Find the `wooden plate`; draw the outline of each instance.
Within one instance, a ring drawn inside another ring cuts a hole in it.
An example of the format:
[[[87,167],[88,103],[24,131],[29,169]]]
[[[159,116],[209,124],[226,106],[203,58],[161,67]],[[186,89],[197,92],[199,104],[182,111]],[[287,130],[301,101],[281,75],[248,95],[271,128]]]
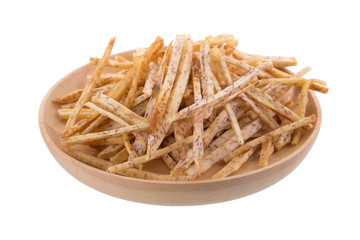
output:
[[[105,172],[87,165],[69,156],[61,149],[58,135],[64,126],[64,122],[59,120],[57,113],[58,105],[51,102],[53,98],[60,96],[70,91],[84,87],[88,74],[94,70],[94,66],[84,65],[69,74],[60,80],[48,91],[41,104],[39,111],[39,125],[44,140],[49,150],[60,165],[74,177],[83,183],[101,192],[120,198],[143,203],[163,205],[195,205],[215,203],[236,199],[262,190],[274,184],[286,176],[298,166],[310,150],[319,132],[322,118],[320,105],[314,93],[310,91],[307,115],[315,113],[317,117],[317,121],[312,129],[306,132],[298,145],[286,147],[272,156],[269,166],[259,169],[257,165],[256,156],[249,160],[238,172],[227,178],[214,180],[210,177],[224,165],[221,161],[197,180],[192,182],[174,182],[145,180],[126,177]],[[155,160],[145,165],[146,169],[161,173],[166,173],[167,169],[161,161]],[[133,51],[129,51],[117,54],[125,57],[130,58]]]

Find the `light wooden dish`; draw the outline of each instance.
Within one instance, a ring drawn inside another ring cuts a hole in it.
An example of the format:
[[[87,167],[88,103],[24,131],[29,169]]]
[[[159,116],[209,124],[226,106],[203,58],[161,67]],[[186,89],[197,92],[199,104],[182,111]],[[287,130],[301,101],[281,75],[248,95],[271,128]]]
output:
[[[54,157],[63,168],[74,177],[83,183],[101,192],[120,198],[137,202],[162,205],[195,205],[215,203],[236,199],[255,193],[272,185],[286,176],[298,166],[310,150],[314,143],[319,132],[322,118],[320,105],[314,93],[310,91],[307,115],[316,114],[317,120],[312,129],[306,132],[299,144],[295,146],[288,146],[273,155],[269,165],[264,168],[258,168],[256,157],[252,158],[233,175],[223,179],[211,179],[212,175],[219,170],[222,165],[221,161],[196,181],[186,182],[154,181],[126,177],[109,173],[89,166],[67,155],[61,148],[58,133],[64,128],[64,122],[58,119],[57,112],[58,106],[50,101],[54,98],[60,96],[70,91],[84,87],[87,75],[93,71],[94,67],[89,65],[85,65],[72,72],[59,81],[51,88],[42,101],[39,111],[39,124],[41,133],[48,148]],[[156,160],[146,164],[146,169],[161,173],[166,173],[167,169],[161,161]],[[130,58],[132,51],[117,54],[125,57]]]

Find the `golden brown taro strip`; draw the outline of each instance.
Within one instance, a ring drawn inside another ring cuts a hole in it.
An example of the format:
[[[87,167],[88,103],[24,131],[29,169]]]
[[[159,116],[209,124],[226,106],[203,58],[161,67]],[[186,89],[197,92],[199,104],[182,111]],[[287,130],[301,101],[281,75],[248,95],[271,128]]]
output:
[[[122,126],[129,126],[129,124],[120,117],[110,112],[99,107],[93,103],[92,102],[88,102],[84,105],[95,111],[101,114],[102,115],[106,116],[114,121],[118,123]]]
[[[272,61],[273,64],[275,68],[281,68],[291,66],[295,66],[297,65],[297,61],[295,57],[290,57],[272,56],[264,56],[261,58]]]
[[[256,118],[256,114],[251,111],[247,105],[240,105],[240,106],[237,110],[237,111],[236,115],[237,119],[243,118],[239,123],[240,127],[245,125]],[[272,83],[267,85],[261,90],[268,94],[275,95],[273,94],[279,93],[278,92],[280,88],[281,94],[279,92],[280,99],[278,99],[281,103],[285,103],[289,100],[288,99],[292,98],[292,92],[288,91],[281,91],[281,87],[277,88],[278,84],[272,84]],[[227,122],[221,127],[218,130],[219,133],[224,130],[229,128],[230,124]],[[272,117],[276,114],[270,110],[267,109],[268,115]],[[260,107],[259,103],[257,106]]]
[[[235,37],[233,35],[229,34],[220,34],[222,35],[213,36],[209,36],[204,39],[206,40],[201,40],[194,43],[193,47],[193,51],[195,52],[199,52],[200,50],[200,46],[205,42],[206,42],[210,45],[210,49],[211,48],[217,45],[221,45],[220,46],[229,42],[233,42],[235,39]]]
[[[166,65],[170,57],[172,51],[170,50],[172,46],[172,42],[171,41],[168,47],[167,47],[163,57],[160,64],[158,72],[154,76],[155,79],[154,80],[155,82],[149,102],[146,108],[145,114],[145,118],[149,119],[150,116],[156,101],[158,95],[162,85],[162,82],[164,78],[166,67]]]
[[[86,142],[87,142],[104,139],[111,137],[114,137],[122,135],[136,131],[144,130],[149,128],[149,124],[147,123],[140,123],[140,124],[128,126],[116,129],[100,132],[91,133],[80,135],[76,135],[69,137],[66,138],[62,138],[62,145],[67,146],[76,144],[80,144]]]
[[[285,118],[293,122],[299,120],[300,118],[299,116],[284,105],[279,102],[269,95],[263,92],[258,88],[255,87],[250,89],[245,93],[261,104],[275,112]]]
[[[235,136],[232,136],[232,137],[220,146],[204,156],[203,159],[201,166],[201,171],[199,172],[203,173],[209,169],[217,162],[224,158],[233,151],[241,145],[237,142],[237,141]],[[261,129],[262,125],[260,120],[258,119],[254,121],[247,125],[242,129],[243,137],[245,141],[255,133]],[[198,171],[196,167],[197,166],[192,166],[186,170],[186,174],[191,175],[189,176],[198,175]]]
[[[164,181],[185,181],[194,180],[194,178],[193,177],[185,176],[172,176],[161,174],[156,173],[147,171],[140,170],[133,168],[130,168],[123,170],[117,174],[121,175],[136,178],[151,180]]]
[[[193,180],[193,178],[188,176],[184,176],[170,177],[169,175],[165,175],[131,168],[120,171],[118,174],[125,176],[138,178],[152,180],[176,181],[186,181]],[[69,148],[68,147],[67,151],[71,156],[86,164],[102,170],[106,170],[109,167],[114,165],[115,163],[104,160],[83,152]]]
[[[103,116],[105,116],[111,119],[116,122],[121,126],[119,127],[130,126],[129,124],[120,117],[112,113],[97,106],[91,102],[89,102],[85,104],[85,105],[98,112]],[[142,140],[142,137],[140,133],[134,133],[134,134],[138,140],[140,140],[145,146],[145,140]]]
[[[110,162],[100,158],[98,158],[87,153],[82,152],[71,148],[67,148],[65,151],[74,158],[86,164],[102,170],[106,170],[106,169],[114,164]]]
[[[252,56],[251,54],[248,54],[241,51],[237,49],[235,49],[232,54],[233,57],[239,60],[243,60],[248,58]]]
[[[304,118],[303,118],[295,122],[282,126],[279,128],[263,135],[248,142],[243,145],[235,150],[223,160],[227,161],[239,155],[253,147],[263,143],[280,135],[285,132],[287,132],[304,126],[310,123],[312,123],[316,121],[316,117],[314,114],[308,117]]]
[[[271,68],[273,67],[273,66],[272,62],[268,61],[262,61],[262,59],[258,57],[254,56],[252,56],[242,60],[241,61],[249,65],[256,67],[261,70],[266,71]]]
[[[305,67],[299,71],[295,74],[292,74],[296,77],[301,77],[303,76],[310,71],[311,71],[312,68],[309,66],[307,66]],[[326,82],[323,81],[323,84],[318,83],[321,85],[322,85],[326,86]]]
[[[150,96],[151,95],[143,94],[135,98],[131,104],[131,108],[135,108],[133,107],[137,106],[148,99]]]
[[[99,112],[96,111],[92,111],[94,112],[86,119],[82,119],[79,121],[72,127],[65,131],[62,135],[62,137],[68,137],[72,135],[85,128],[86,126],[86,129],[82,132],[83,134],[91,132],[94,129],[98,126],[105,120],[107,119],[107,117],[102,115],[101,116]],[[91,123],[90,125],[88,124]]]
[[[210,58],[211,68],[213,73],[215,77],[218,81],[221,87],[222,88],[226,87],[228,84],[225,83],[220,73],[219,65],[219,61],[216,54],[217,51],[220,51],[219,48],[216,47],[211,50]]]
[[[111,52],[115,41],[115,37],[110,40],[108,45],[104,52],[103,56],[96,67],[92,75],[92,76],[87,83],[73,110],[73,111],[68,120],[65,126],[63,133],[74,125],[76,121],[76,119],[81,109],[86,102],[90,100],[92,93],[92,91],[95,86],[96,82],[103,70],[105,66],[109,56]]]
[[[171,170],[170,176],[176,176],[183,172],[186,169],[191,165],[194,159],[194,153],[193,149],[189,149],[186,153],[184,157],[179,161],[172,171]],[[199,176],[201,175],[200,168],[201,170],[201,165],[196,165],[195,163],[195,166],[197,170]]]
[[[208,153],[212,151],[216,148],[221,146],[224,142],[228,141],[231,137],[233,137],[234,133],[232,129],[230,129],[223,134],[212,142],[209,147],[209,148],[206,149],[206,153]],[[244,128],[243,130],[245,130],[248,138],[253,134],[262,127],[262,125],[260,119],[259,119],[252,121],[252,124],[248,123],[250,124],[245,123],[243,124],[247,124]],[[248,111],[249,110],[247,106],[243,105],[238,111],[237,113],[237,117],[244,116],[244,113]],[[264,88],[265,91],[269,93],[273,91],[271,87],[267,87],[266,89]],[[282,98],[278,100],[282,103],[287,101],[287,98]],[[285,92],[282,96],[289,95],[289,99],[291,97],[289,92]],[[226,123],[219,130],[219,131],[223,130],[223,127],[225,127]],[[271,112],[273,117],[276,113]],[[243,126],[242,120],[239,124]],[[251,117],[250,119],[244,122],[246,122],[251,121]],[[254,130],[255,132],[252,132],[248,130]],[[204,132],[207,133],[208,129]],[[206,141],[206,136],[205,138],[205,143]],[[210,125],[209,129],[212,126]]]
[[[272,129],[275,129],[279,127],[279,125],[272,116],[270,116],[265,110],[267,109],[263,109],[262,106],[263,105],[258,105],[253,101],[246,96],[245,94],[241,94],[239,97],[244,101],[248,103],[250,107],[263,122]]]
[[[200,60],[201,78],[201,82],[202,96],[205,101],[207,101],[211,100],[214,96],[214,80],[215,78],[211,70],[210,63],[210,49],[209,44],[206,42],[200,45],[200,54],[199,58]],[[204,119],[207,119],[210,115],[212,113],[213,109],[214,108],[210,107],[203,111]]]
[[[240,128],[236,117],[229,103],[226,103],[224,107],[231,125],[240,144],[243,144],[244,142]],[[226,65],[225,68],[223,69],[226,85],[228,85],[232,84],[232,81],[229,73],[227,70],[226,72],[227,68]],[[215,55],[216,56],[214,56],[217,62],[221,62],[222,56],[221,58],[221,53],[215,49],[214,51]],[[217,92],[221,91],[221,88],[217,80],[218,79],[214,79],[214,87],[216,91]],[[224,66],[219,66],[219,69],[224,67]]]
[[[129,161],[133,161],[131,160],[138,157],[138,155],[133,146],[130,142],[130,137],[126,134],[123,135],[124,143],[125,148],[129,155],[128,160]],[[141,170],[143,166],[141,163],[139,166],[138,164],[139,169]]]
[[[267,166],[271,155],[274,151],[274,139],[270,139],[270,140],[264,143],[262,143],[261,150],[260,149],[259,164],[258,162],[259,167],[263,167]]]
[[[73,109],[76,103],[77,102],[71,102],[69,103],[62,104],[58,107],[61,109]]]
[[[294,77],[295,75],[295,73],[287,68],[285,67],[280,68],[278,69],[284,72],[289,74]],[[301,76],[296,76],[299,77],[303,77]]]
[[[52,100],[53,102],[65,104],[66,103],[70,103],[75,101],[78,100],[81,95],[83,91],[83,89],[78,89],[71,92],[59,97]]]
[[[131,110],[135,113],[140,116],[144,116],[147,106],[149,102],[149,100],[147,99],[144,101],[143,101],[135,106],[131,107]]]
[[[112,157],[121,150],[124,146],[122,143],[122,145],[118,144],[111,144],[113,145],[109,145],[99,153],[98,153],[97,157],[103,159],[108,159]]]
[[[213,106],[218,103],[220,102],[221,103],[228,100],[230,96],[237,94],[240,94],[250,86],[246,84],[254,77],[256,76],[257,69],[252,68],[247,74],[241,77],[236,81],[232,84],[214,95],[214,98],[210,101],[203,100],[198,103],[195,103],[187,107],[180,111],[169,119],[169,122],[171,122],[188,117],[193,116],[195,112],[206,109],[209,106]]]
[[[292,136],[294,132],[294,130],[291,131],[287,132],[286,132],[280,135],[278,139],[276,141],[275,146],[274,146],[276,151],[278,151],[280,150],[289,143],[291,142]],[[287,105],[289,108],[295,110],[293,111],[297,111],[294,109],[295,103],[292,101],[290,101]],[[289,123],[290,123],[290,121],[284,118],[281,118],[281,125],[285,125]],[[293,89],[292,87],[291,89]]]
[[[119,164],[124,162],[128,160],[129,156],[129,154],[126,148],[124,148],[121,150],[113,156],[110,158],[110,162],[117,164]]]
[[[186,146],[184,146],[172,151],[169,153],[171,156],[176,162],[177,163],[181,161],[181,159],[183,159],[190,148],[187,144]]]
[[[136,62],[136,69],[135,73],[131,82],[131,86],[126,97],[125,103],[123,104],[127,107],[130,107],[133,100],[135,96],[135,93],[137,89],[141,78],[143,74],[143,69],[145,68],[141,65],[143,65],[143,59],[140,59],[140,60]]]
[[[289,143],[291,142],[291,138],[294,132],[295,131],[290,131],[282,134],[281,135],[275,145],[275,150],[278,151],[280,150]]]
[[[218,147],[219,147],[224,143],[234,136],[234,132],[231,128],[226,131],[222,133],[222,134],[209,144],[208,148],[205,149],[205,155],[206,155]]]
[[[150,130],[146,130],[148,131],[134,132],[133,134],[136,138],[134,142],[131,145],[134,151],[132,151],[131,157],[135,156],[136,155],[143,155],[146,148],[146,141],[148,134],[147,132]],[[142,115],[145,111],[145,106],[141,107],[147,102],[144,102],[137,106],[132,109],[135,113],[140,114]],[[129,150],[130,143],[128,141],[127,149]],[[142,112],[139,111],[141,110]]]
[[[233,65],[245,71],[249,71],[253,67],[248,64],[234,58],[228,56],[224,56],[224,60],[228,63]],[[260,78],[271,78],[272,76],[272,75],[262,70],[258,69],[257,76]]]
[[[119,100],[126,92],[129,88],[134,76],[135,71],[137,70],[137,66],[134,65],[127,73],[125,77],[124,81],[119,82],[112,90],[108,95],[110,97],[116,99],[114,100]],[[164,40],[160,37],[158,36],[152,44],[147,48],[145,53],[142,56],[142,64],[141,69],[144,70],[162,48],[164,44]]]
[[[207,36],[205,39],[206,42],[208,42],[210,47],[213,47],[217,45],[222,45],[226,43],[232,42],[237,39],[231,34],[220,34],[222,35],[212,36]]]
[[[211,141],[225,123],[228,122],[228,115],[225,109],[219,113],[215,119],[205,131],[204,136],[204,147],[207,147],[210,143]],[[235,101],[229,103],[233,111],[235,111],[237,104]]]
[[[91,146],[97,147],[98,146],[107,146],[113,144],[118,144],[123,146],[123,140],[122,136],[120,137],[115,137],[104,139],[93,141],[84,144]]]
[[[188,81],[191,69],[192,59],[192,46],[193,42],[192,38],[188,35],[185,40],[184,43],[183,51],[184,51],[181,57],[177,76],[169,98],[169,102],[167,110],[167,116],[171,115],[177,112],[181,103],[181,101],[185,92],[186,88],[188,84]]]
[[[232,41],[230,41],[225,43],[222,48],[224,53],[224,54],[228,56],[232,54],[236,48],[238,44],[238,40],[236,39]]]
[[[239,124],[237,120],[236,116],[231,107],[229,104],[226,104],[225,107],[226,113],[227,111],[228,118],[237,139],[237,140],[241,145],[244,144],[244,141]]]
[[[144,86],[142,90],[143,93],[150,96],[152,95],[152,90],[154,87],[156,83],[157,79],[156,80],[156,76],[158,73],[159,69],[159,65],[153,62],[151,62],[149,66],[149,70],[150,70],[147,78],[145,82]]]
[[[218,67],[219,73],[221,77],[224,81],[226,85],[231,85],[233,82],[228,68],[225,61],[219,48],[214,48],[213,52],[212,50],[213,56],[216,58],[217,62],[216,60]]]
[[[179,162],[178,160],[178,162],[174,169],[172,170],[170,175],[173,176],[177,175],[182,172],[190,166],[194,160],[195,149],[189,149],[186,153],[184,157],[183,156]],[[207,128],[207,134],[205,135],[204,136],[203,142],[210,142],[210,138],[214,137],[213,136],[211,132],[208,131],[213,131],[210,127],[211,125],[214,126],[213,124],[214,122]],[[197,165],[195,164],[196,168],[197,167],[199,175],[200,175],[200,170],[199,168],[201,164]],[[216,122],[219,122],[219,120],[215,119]],[[224,113],[226,117],[226,112],[224,112]],[[205,147],[204,145],[203,148]]]
[[[153,108],[156,101],[157,96],[161,88],[163,78],[164,78],[165,71],[166,67],[165,66],[167,63],[171,53],[172,42],[170,42],[170,43],[166,49],[163,57],[161,61],[160,66],[156,65],[152,68],[148,78],[147,82],[151,81],[153,84],[148,83],[149,90],[151,90],[151,95],[149,100],[146,106],[144,116],[148,120],[150,116]],[[143,155],[143,152],[145,152],[147,146],[146,142],[140,146],[139,142],[141,142],[141,139],[137,139],[139,140],[134,142],[134,146],[135,150],[140,154],[138,155]],[[148,137],[148,133],[144,131],[143,135],[143,139],[146,140]],[[146,90],[144,86],[145,92]]]
[[[179,68],[177,71],[177,75],[174,82],[172,87],[169,88],[170,84],[166,82],[170,73],[168,72],[158,96],[153,110],[149,119],[150,125],[155,122],[152,129],[152,134],[149,136],[148,141],[147,157],[150,158],[150,156],[160,145],[169,130],[171,123],[167,122],[170,117],[176,113],[177,113],[187,85],[190,73],[192,60],[192,40],[190,36],[187,36],[184,40],[182,45],[183,53],[180,59]],[[164,96],[161,91],[167,91],[168,88],[168,92]],[[162,104],[167,101],[167,106]],[[171,76],[170,81],[173,81]],[[173,55],[175,52],[173,48]],[[171,70],[171,67],[168,68]],[[171,58],[170,61],[171,64]]]
[[[187,118],[174,123],[174,134],[176,141],[184,138],[187,136],[191,135],[193,131],[193,126],[194,120],[191,118]]]
[[[134,64],[133,62],[129,61],[118,61],[111,59],[110,58],[106,64],[106,67],[115,68],[123,69],[127,69],[133,66]],[[89,64],[93,65],[97,65],[100,61],[100,59],[95,57],[91,57],[89,61]]]
[[[111,90],[107,95],[112,98],[118,101],[126,92],[129,88],[134,79],[134,75],[140,77],[140,74],[135,74],[139,69],[138,64],[133,65],[127,72],[123,80],[118,82]],[[138,61],[141,61],[141,69],[143,72],[148,65],[162,48],[164,41],[159,35],[146,51],[141,55],[141,59],[138,59]],[[84,133],[89,132],[93,129],[101,124],[106,118],[106,117],[101,116],[97,118],[99,116],[95,116],[96,120],[91,124],[89,128],[84,131]],[[95,119],[89,119],[88,122],[91,122]],[[82,125],[86,125],[86,123]]]
[[[94,104],[90,102],[89,102],[85,104],[85,105],[105,116],[115,121],[121,125],[119,126],[130,126],[129,124],[120,117],[99,107]],[[124,141],[126,148],[129,152],[129,153],[132,158],[137,156],[130,146],[129,140],[127,134],[125,134],[124,137]],[[140,133],[134,133],[135,136],[138,141],[143,147],[144,149],[146,144],[145,141]],[[139,123],[137,122],[135,121],[135,123]]]
[[[266,79],[262,79],[258,81],[258,87],[265,85],[271,82],[279,82],[283,85],[298,86],[302,87],[302,85],[308,81],[307,79],[299,77],[296,77],[292,78],[278,78]],[[309,88],[311,90],[317,91],[323,93],[327,93],[329,89],[327,87],[323,87],[327,84],[323,81],[318,79],[311,79],[312,81],[312,83]]]
[[[69,117],[72,111],[72,109],[60,109],[62,108],[58,109],[58,115],[59,119],[63,120],[67,120]],[[81,109],[81,110],[78,115],[78,119],[81,119],[90,117],[93,111],[94,110],[88,109]]]
[[[181,120],[177,122],[176,122],[171,126],[174,126],[174,136],[176,141],[181,141],[186,137],[191,135],[194,131],[194,119],[192,118],[186,118],[188,119]],[[175,150],[170,153],[176,162],[179,162],[186,154],[189,149],[189,146],[185,145],[185,146]]]
[[[78,100],[81,95],[83,91],[83,89],[79,89],[71,92],[62,96],[52,100],[53,102],[65,104],[70,103],[72,103],[75,105],[71,108],[75,107],[76,103],[73,103],[74,101]],[[101,86],[103,87],[94,88],[92,95],[94,95],[100,92],[102,93],[107,91],[113,87],[114,87],[115,84],[108,84],[108,85]]]
[[[175,135],[170,134],[172,135],[170,135],[165,138],[164,139],[161,145],[162,148],[166,147],[174,143],[175,141],[176,143],[176,140],[174,136]],[[172,155],[172,153],[170,153],[173,158],[174,158],[175,162],[176,161],[178,160],[173,156]],[[183,139],[184,138],[180,139],[183,140]]]
[[[145,155],[134,159],[130,162],[125,162],[121,164],[115,165],[107,169],[108,172],[116,173],[116,172],[135,166],[139,164],[145,163],[152,160],[162,156],[163,155],[171,152],[185,145],[192,143],[193,139],[193,135],[185,138],[181,141],[177,141],[170,145],[161,149],[159,149],[153,154],[152,154],[150,159],[148,159]]]
[[[292,57],[271,56],[266,56],[250,54],[242,52],[236,49],[235,49],[232,54],[236,59],[242,60],[250,57],[255,56],[259,57],[264,60],[270,60],[273,64],[273,66],[277,68],[281,68],[289,66],[296,66],[297,64],[296,58]]]
[[[201,173],[203,173],[212,167],[214,164],[222,159],[227,162],[248,150],[281,134],[281,133],[307,125],[307,124],[315,121],[316,119],[315,115],[311,115],[310,117],[304,118],[297,121],[288,125],[283,126],[273,131],[246,143],[239,147],[236,143],[236,141],[234,137],[231,138],[220,147],[216,148],[215,150],[204,156],[203,161],[201,167]],[[260,129],[262,125],[259,119],[257,119],[243,128],[243,134],[245,141],[256,132]],[[196,167],[192,166],[184,172],[190,176],[197,175],[197,171]]]
[[[116,57],[115,55],[115,60],[121,62],[128,61],[128,59],[124,57],[117,55]]]
[[[153,109],[149,118],[149,121],[152,132],[157,132],[162,122],[164,117],[167,104],[172,88],[176,78],[177,69],[180,61],[181,53],[185,37],[184,35],[178,35],[175,39],[174,45],[169,64],[167,73],[165,77],[164,81],[158,95]]]
[[[214,179],[219,178],[223,178],[230,175],[231,174],[239,169],[250,157],[255,151],[256,149],[256,147],[254,147],[243,154],[239,156],[238,156],[231,161],[227,163],[225,167],[224,167],[211,177]]]
[[[293,136],[294,131],[290,131],[290,132],[283,133],[279,138],[275,145],[276,152],[280,150],[289,143],[291,142],[292,134]],[[301,77],[311,70],[311,67],[307,66],[302,69],[295,74],[291,72],[289,73],[297,77]],[[317,80],[318,82],[316,83],[326,86],[326,82],[325,81]],[[284,119],[283,122],[285,122],[288,120]],[[287,70],[286,68],[283,70]]]
[[[198,119],[195,115],[194,119],[193,136],[194,136],[193,147],[193,152],[194,154],[193,159],[198,169],[200,169],[201,160],[204,154],[204,150],[203,131],[204,126],[203,123],[203,119]],[[194,102],[196,103],[202,100],[201,87],[201,83],[199,77],[199,72],[195,64],[194,64],[192,68],[192,76],[194,92]]]
[[[143,132],[139,132],[137,133],[135,141],[133,143],[133,147],[138,156],[144,155],[145,151],[146,151],[147,143],[148,132],[144,131]]]
[[[273,67],[271,68],[267,70],[265,70],[273,76],[277,78],[291,78],[292,76],[292,75],[280,70],[276,68]]]
[[[92,98],[92,102],[96,104],[102,108],[122,118],[127,122],[131,124],[134,124],[143,122],[147,122],[146,118],[140,116],[132,111],[131,110],[115,100],[103,94],[98,94]]]
[[[79,131],[87,126],[91,122],[99,116],[99,113],[95,111],[91,114],[91,116],[85,119],[82,119],[77,122],[75,122],[77,123],[65,131],[61,134],[61,137],[68,137],[73,135]]]
[[[170,175],[177,175],[188,168],[192,163],[194,159],[194,151],[193,149],[189,149],[186,153],[186,154],[177,164],[173,170],[172,170]],[[213,137],[213,132],[217,129],[218,129],[215,125],[219,123],[222,124],[222,120],[223,116],[219,117],[221,118],[216,118],[213,123],[210,124],[210,125],[205,132],[203,142],[204,140],[204,147],[206,147]],[[197,167],[199,176],[201,174],[199,169],[200,163]],[[227,118],[227,114],[225,110],[223,114]],[[230,107],[233,107],[237,105],[235,104]]]
[[[300,118],[306,117],[305,116],[307,103],[308,101],[308,90],[311,84],[311,80],[305,82],[301,90],[299,98],[300,100],[298,114]],[[301,132],[303,130],[299,129],[296,129],[294,133],[294,135],[291,144],[294,145],[298,144],[299,140],[300,142]]]
[[[167,166],[168,166],[169,170],[173,170],[176,165],[176,161],[169,155],[171,154],[163,154],[165,155],[161,156],[162,159]]]
[[[116,83],[123,80],[125,76],[125,70],[122,70],[116,73],[102,73],[99,78],[96,82],[96,86],[100,87],[109,84],[114,83],[114,87]],[[91,75],[87,77],[90,78],[91,76]]]
[[[208,149],[206,149],[206,152],[208,152],[219,146],[233,136],[234,132],[231,130],[229,130],[223,134],[211,143]],[[246,105],[241,105],[238,109],[236,114],[237,118],[243,117],[249,113],[252,112]],[[240,122],[239,121],[239,125],[243,126],[247,124],[256,117],[255,113],[253,117],[252,115],[251,118],[247,117]],[[268,85],[262,89],[267,93],[271,93],[272,94],[276,93],[273,90],[272,86]],[[225,129],[228,129],[227,125],[231,125],[227,122],[224,123],[226,124],[220,124],[218,125],[223,125],[216,131],[220,132]],[[205,132],[206,134],[210,128],[211,130],[211,126],[216,123],[217,118],[209,127]],[[283,96],[288,94],[290,99],[292,97],[291,96],[289,92],[283,92]],[[283,98],[279,99],[282,102],[286,102],[287,98],[281,99]],[[270,111],[272,115],[271,115],[272,117],[276,114]],[[219,116],[219,118],[221,114],[224,114],[220,112]],[[213,137],[213,136],[209,139],[210,141]],[[205,143],[206,141],[206,136],[205,138]]]

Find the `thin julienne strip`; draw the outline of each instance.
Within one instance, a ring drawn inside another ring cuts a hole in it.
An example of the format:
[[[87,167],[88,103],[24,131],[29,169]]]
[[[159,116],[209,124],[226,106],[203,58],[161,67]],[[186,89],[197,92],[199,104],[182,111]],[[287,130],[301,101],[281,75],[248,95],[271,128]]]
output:
[[[115,37],[110,40],[108,45],[103,55],[95,69],[95,70],[91,77],[87,83],[81,95],[74,108],[72,113],[69,118],[65,126],[63,133],[74,125],[76,121],[77,116],[79,112],[85,103],[90,100],[93,88],[94,88],[96,82],[103,70],[109,57],[115,42]]]

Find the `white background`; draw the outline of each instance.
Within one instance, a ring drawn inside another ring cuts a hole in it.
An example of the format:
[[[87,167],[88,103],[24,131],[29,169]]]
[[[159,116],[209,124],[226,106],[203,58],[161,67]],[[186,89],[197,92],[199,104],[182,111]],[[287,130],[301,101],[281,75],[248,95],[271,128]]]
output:
[[[359,126],[358,122],[360,37],[358,33],[360,18],[356,1],[202,1],[145,1],[120,1],[1,1],[0,6],[1,35],[0,40],[1,117],[0,218],[0,239],[111,239],[115,238],[132,239],[234,239],[238,236],[244,239],[360,239],[360,234],[358,230],[360,210],[359,185],[360,158],[358,152]],[[39,104],[50,87],[69,72],[86,63],[90,56],[101,56],[108,41],[113,36],[117,37],[113,52],[148,46],[159,34],[169,43],[176,34],[190,33],[195,41],[212,34],[233,33],[239,40],[238,48],[246,52],[268,55],[296,56],[300,68],[309,65],[314,69],[306,76],[326,80],[331,91],[326,95],[318,95],[323,111],[323,122],[320,134],[312,150],[300,166],[286,178],[268,189],[244,198],[224,203],[190,207],[169,207],[141,204],[114,198],[96,191],[80,183],[61,168],[48,151],[41,137],[37,121]]]

